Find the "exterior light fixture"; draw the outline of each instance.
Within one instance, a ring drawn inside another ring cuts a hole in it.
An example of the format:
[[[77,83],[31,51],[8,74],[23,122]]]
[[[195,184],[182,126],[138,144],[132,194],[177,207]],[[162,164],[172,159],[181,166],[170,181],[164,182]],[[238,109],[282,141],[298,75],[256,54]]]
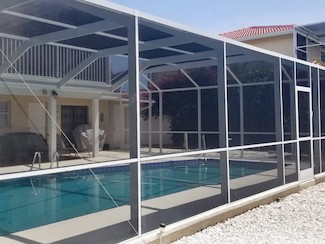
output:
[[[52,96],[56,99],[58,96],[58,95],[57,91],[53,90],[52,92]]]
[[[159,231],[161,235],[165,230],[166,226],[164,223],[160,223],[159,227]]]
[[[159,228],[159,244],[163,243],[162,242],[162,237],[165,230],[166,226],[164,223],[160,223]]]

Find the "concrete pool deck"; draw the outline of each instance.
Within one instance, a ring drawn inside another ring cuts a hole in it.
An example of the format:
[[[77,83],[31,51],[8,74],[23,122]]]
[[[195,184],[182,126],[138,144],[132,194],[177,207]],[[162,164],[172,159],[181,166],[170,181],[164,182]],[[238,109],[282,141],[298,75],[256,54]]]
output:
[[[129,155],[129,151],[123,150],[104,150],[100,152],[98,157],[89,157],[89,154],[86,152],[79,153],[79,156],[72,153],[71,155],[67,154],[63,155],[59,161],[59,168],[74,166],[84,165],[97,163],[110,162],[114,163],[121,160],[125,160],[130,159]],[[50,169],[52,163],[52,168],[57,168],[57,162],[42,162],[39,168],[39,163],[35,163],[33,168],[31,164],[8,166],[0,167],[0,176],[6,174],[26,172],[33,170],[34,171],[41,169]],[[249,157],[240,158],[240,154],[241,150],[230,151],[230,156],[231,160],[250,160],[248,159],[262,160],[266,162],[270,161],[270,162],[274,161],[274,155],[268,152],[254,151],[245,151],[244,155]],[[184,160],[202,158],[213,158],[220,159],[220,153],[209,153],[207,154],[201,154],[196,157],[180,157],[170,158],[163,160],[159,160],[160,162],[174,160],[178,160],[182,159]],[[145,157],[148,156],[159,155],[160,153],[159,148],[153,148],[149,154],[149,148],[143,148],[141,151],[141,156]],[[165,148],[164,151],[165,154],[185,152],[183,149],[175,149]]]
[[[67,154],[62,155],[59,161],[59,168],[63,167],[76,166],[90,164],[108,162],[117,162],[117,161],[130,159],[129,151],[123,150],[104,150],[99,152],[99,156],[95,157],[89,157],[88,152],[79,153],[79,156],[72,153],[71,155]],[[42,162],[39,168],[39,163],[35,163],[32,168],[32,164],[19,165],[9,166],[0,167],[0,175],[15,173],[27,172],[33,170],[33,171],[41,169],[50,169],[52,162]],[[165,149],[166,153],[178,152],[182,152],[184,150],[174,149]],[[141,152],[142,156],[151,156],[146,152],[149,150],[145,149],[144,152]],[[151,152],[151,154],[159,154],[159,150],[156,149]],[[52,166],[52,168],[57,168],[57,162],[55,161]]]

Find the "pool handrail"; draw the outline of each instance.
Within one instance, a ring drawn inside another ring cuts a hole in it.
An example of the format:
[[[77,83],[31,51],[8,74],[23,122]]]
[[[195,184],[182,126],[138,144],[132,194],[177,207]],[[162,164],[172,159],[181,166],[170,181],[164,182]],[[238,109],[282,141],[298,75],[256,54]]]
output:
[[[39,169],[41,169],[41,153],[39,152],[35,152],[34,155],[32,163],[31,170],[33,170],[36,159],[38,158]]]

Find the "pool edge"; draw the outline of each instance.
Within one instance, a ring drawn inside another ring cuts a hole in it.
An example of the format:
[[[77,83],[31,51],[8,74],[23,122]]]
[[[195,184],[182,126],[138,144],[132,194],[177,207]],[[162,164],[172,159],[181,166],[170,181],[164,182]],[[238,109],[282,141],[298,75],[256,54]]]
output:
[[[159,229],[135,238],[122,242],[126,244],[145,243],[155,244],[162,243],[170,243],[184,236],[190,235],[221,222],[246,212],[261,205],[265,205],[291,194],[300,192],[302,190],[320,183],[325,182],[325,173],[321,173],[316,175],[312,178],[306,181],[289,183],[246,198],[224,205],[208,211],[183,220],[169,225],[165,229],[161,237]]]

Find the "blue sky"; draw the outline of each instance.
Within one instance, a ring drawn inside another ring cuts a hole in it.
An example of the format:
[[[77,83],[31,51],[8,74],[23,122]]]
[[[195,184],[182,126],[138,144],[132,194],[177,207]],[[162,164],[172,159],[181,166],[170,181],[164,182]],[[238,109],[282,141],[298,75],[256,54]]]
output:
[[[295,24],[300,25],[325,21],[324,13],[325,5],[325,0],[315,0],[311,1],[301,0],[108,0],[121,5],[140,10],[144,12],[170,20],[211,33],[217,33],[217,34],[251,26],[262,25]]]

